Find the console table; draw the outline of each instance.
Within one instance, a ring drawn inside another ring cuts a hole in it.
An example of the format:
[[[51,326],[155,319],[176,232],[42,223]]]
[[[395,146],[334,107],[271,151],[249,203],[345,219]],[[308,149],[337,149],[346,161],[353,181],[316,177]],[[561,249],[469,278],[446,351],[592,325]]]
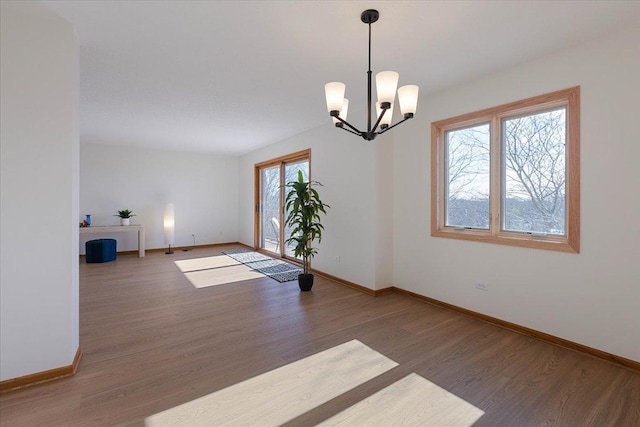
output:
[[[145,235],[144,226],[140,225],[130,225],[128,226],[99,226],[79,227],[80,234],[99,233],[109,233],[126,232],[137,231],[138,237],[138,250],[140,258],[145,257]]]

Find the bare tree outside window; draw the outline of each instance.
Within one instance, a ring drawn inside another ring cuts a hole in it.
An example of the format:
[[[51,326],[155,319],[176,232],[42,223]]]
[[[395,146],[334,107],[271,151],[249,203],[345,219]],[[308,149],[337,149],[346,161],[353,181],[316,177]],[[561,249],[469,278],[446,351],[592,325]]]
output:
[[[503,230],[565,235],[565,208],[566,180],[565,153],[566,131],[565,108],[502,120],[504,170],[502,198],[503,208]],[[446,226],[488,229],[490,220],[490,123],[452,130],[445,132],[447,154],[446,183]]]
[[[446,222],[447,226],[489,229],[490,155],[490,127],[489,122],[471,127],[446,132],[447,161],[446,176],[447,189]]]
[[[261,170],[261,200],[260,204],[261,212],[261,247],[265,247],[268,245],[275,245],[279,242],[277,230],[272,226],[272,218],[279,218],[280,200],[280,166],[265,168]]]
[[[566,181],[566,163],[565,159],[566,129],[565,108],[546,112],[503,120],[504,180],[503,201],[504,205],[503,226],[505,230],[564,235],[565,231]]]

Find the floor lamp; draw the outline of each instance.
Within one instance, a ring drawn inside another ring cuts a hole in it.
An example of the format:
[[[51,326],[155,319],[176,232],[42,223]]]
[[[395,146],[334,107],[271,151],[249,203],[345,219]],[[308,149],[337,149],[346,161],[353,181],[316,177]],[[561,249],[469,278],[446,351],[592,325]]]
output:
[[[164,212],[164,240],[165,244],[168,244],[168,251],[164,254],[171,254],[175,253],[171,250],[171,245],[174,244],[175,234],[175,209],[173,203],[169,203],[165,205]]]

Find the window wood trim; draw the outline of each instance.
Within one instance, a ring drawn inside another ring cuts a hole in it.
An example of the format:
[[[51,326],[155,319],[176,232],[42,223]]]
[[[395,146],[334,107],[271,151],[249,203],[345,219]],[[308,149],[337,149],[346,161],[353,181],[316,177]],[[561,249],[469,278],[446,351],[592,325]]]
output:
[[[431,236],[549,250],[578,253],[580,244],[580,163],[579,159],[580,121],[580,87],[578,86],[530,98],[435,122],[431,126]],[[567,143],[565,154],[566,158],[566,192],[567,208],[565,214],[565,222],[566,236],[537,236],[520,232],[502,231],[499,215],[501,210],[501,172],[502,153],[500,127],[503,119],[553,108],[561,106],[566,106],[566,121]],[[469,229],[461,230],[445,225],[445,188],[444,175],[445,143],[444,136],[446,131],[488,122],[491,123],[490,145],[491,149],[490,208],[489,230]]]

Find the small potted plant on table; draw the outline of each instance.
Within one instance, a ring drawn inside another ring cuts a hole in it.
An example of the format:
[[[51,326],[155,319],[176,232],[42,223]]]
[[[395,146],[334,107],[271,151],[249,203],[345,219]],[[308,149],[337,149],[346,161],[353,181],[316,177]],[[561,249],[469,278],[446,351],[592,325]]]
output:
[[[309,273],[310,258],[317,254],[317,249],[311,246],[314,240],[321,241],[323,227],[320,221],[320,213],[326,214],[325,208],[331,207],[323,203],[319,197],[318,193],[311,185],[323,185],[316,181],[304,181],[302,172],[298,171],[298,180],[289,182],[285,186],[290,189],[285,199],[284,212],[287,217],[285,223],[291,230],[290,236],[284,244],[294,244],[294,256],[303,260],[303,273],[298,276],[298,283],[302,291],[310,291],[313,285],[313,274]]]
[[[130,225],[130,218],[136,215],[132,211],[128,209],[123,209],[125,210],[117,210],[118,214],[114,216],[116,216],[120,217],[120,225],[122,226],[126,226]]]

